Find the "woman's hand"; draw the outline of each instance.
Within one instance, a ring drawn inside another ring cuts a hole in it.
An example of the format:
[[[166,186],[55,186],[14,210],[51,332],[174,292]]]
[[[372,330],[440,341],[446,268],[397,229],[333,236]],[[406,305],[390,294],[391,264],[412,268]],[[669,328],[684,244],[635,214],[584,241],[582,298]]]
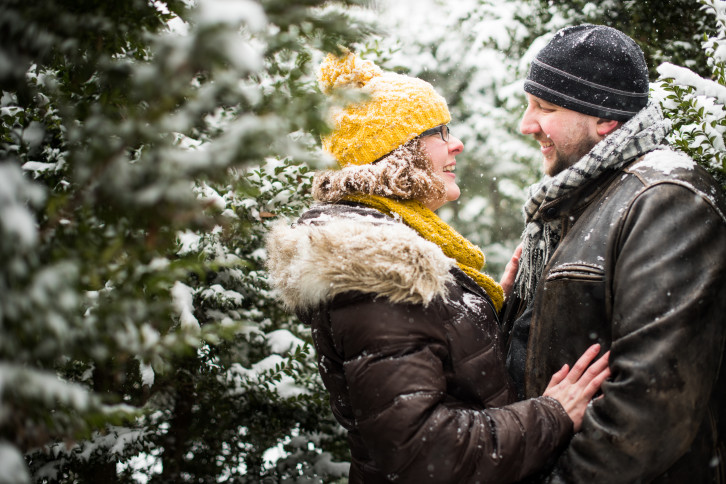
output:
[[[586,408],[593,396],[599,389],[602,383],[611,373],[608,365],[609,351],[591,365],[590,364],[600,351],[600,344],[595,344],[586,350],[570,370],[566,364],[556,373],[552,377],[548,386],[542,396],[549,396],[559,401],[573,422],[575,433],[580,429]]]
[[[509,298],[513,289],[514,283],[519,265],[519,261],[522,251],[522,245],[520,244],[515,250],[510,260],[506,266],[500,284],[504,292],[505,299]]]

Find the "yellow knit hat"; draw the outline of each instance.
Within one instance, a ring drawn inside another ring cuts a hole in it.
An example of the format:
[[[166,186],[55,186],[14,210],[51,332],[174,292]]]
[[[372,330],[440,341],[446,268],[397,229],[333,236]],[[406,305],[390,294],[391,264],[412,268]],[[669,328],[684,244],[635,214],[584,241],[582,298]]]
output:
[[[429,83],[419,79],[383,71],[370,61],[365,61],[349,51],[343,58],[329,54],[320,66],[318,81],[323,92],[328,94],[335,88],[360,88],[371,97],[362,104],[352,104],[333,113],[334,131],[323,139],[323,148],[333,156],[341,167],[352,165],[364,165],[372,162],[419,135],[425,130],[447,123],[451,120],[446,101],[433,88]]]

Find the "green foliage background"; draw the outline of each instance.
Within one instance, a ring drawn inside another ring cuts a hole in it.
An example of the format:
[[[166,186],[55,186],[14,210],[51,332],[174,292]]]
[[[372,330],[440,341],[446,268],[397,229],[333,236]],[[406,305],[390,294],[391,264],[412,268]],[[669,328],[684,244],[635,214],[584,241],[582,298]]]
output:
[[[382,66],[428,79],[449,100],[456,134],[468,145],[457,167],[463,199],[440,214],[486,250],[490,272],[498,275],[519,238],[525,187],[540,177],[536,145],[516,132],[524,101],[518,81],[525,75],[529,58],[549,33],[565,25],[582,22],[605,23],[625,30],[641,44],[652,65],[653,94],[675,125],[671,141],[725,181],[724,136],[726,9],[718,0],[639,1],[463,0],[457,3],[433,1],[438,13],[411,22],[391,20],[383,34],[384,16],[366,8],[383,2],[305,0],[172,1],[8,0],[0,4],[0,414],[0,482],[126,483],[241,482],[344,482],[348,455],[344,432],[333,420],[317,370],[308,329],[280,306],[266,284],[264,238],[270,224],[293,218],[308,205],[312,170],[330,163],[318,147],[329,102],[317,90],[314,71],[323,54],[350,45]]]

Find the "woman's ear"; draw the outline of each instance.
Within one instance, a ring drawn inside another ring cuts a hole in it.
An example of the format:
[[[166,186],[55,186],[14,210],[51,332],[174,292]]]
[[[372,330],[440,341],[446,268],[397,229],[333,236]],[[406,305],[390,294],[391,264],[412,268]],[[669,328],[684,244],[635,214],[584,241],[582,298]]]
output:
[[[614,120],[602,118],[599,118],[597,122],[596,129],[599,136],[605,136],[609,134],[622,125],[622,122]]]

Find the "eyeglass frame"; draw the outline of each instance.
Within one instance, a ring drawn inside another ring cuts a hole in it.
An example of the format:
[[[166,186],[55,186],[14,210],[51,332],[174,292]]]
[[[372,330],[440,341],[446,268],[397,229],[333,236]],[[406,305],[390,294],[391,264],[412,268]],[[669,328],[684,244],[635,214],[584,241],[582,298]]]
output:
[[[430,136],[432,135],[439,134],[442,140],[446,143],[448,143],[451,134],[451,130],[448,124],[443,124],[426,130],[418,136],[422,138],[426,136]],[[446,136],[444,133],[444,127],[446,132]]]

